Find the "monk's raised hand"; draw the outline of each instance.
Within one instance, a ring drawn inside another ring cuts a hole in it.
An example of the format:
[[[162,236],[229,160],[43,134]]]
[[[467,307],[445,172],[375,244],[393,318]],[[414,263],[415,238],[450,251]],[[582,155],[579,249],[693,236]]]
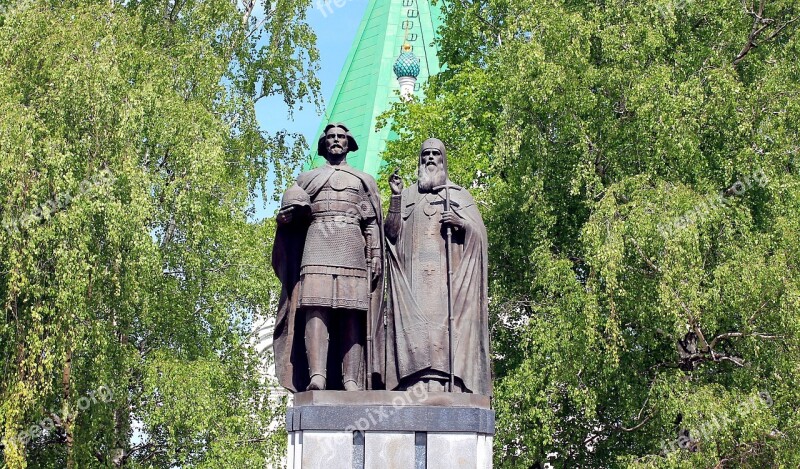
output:
[[[442,212],[442,217],[440,222],[444,225],[451,227],[455,229],[463,229],[464,225],[464,220],[451,210],[452,211],[448,211]]]
[[[403,188],[403,181],[399,174],[399,167],[394,172],[389,178],[389,184],[393,195],[401,195]]]

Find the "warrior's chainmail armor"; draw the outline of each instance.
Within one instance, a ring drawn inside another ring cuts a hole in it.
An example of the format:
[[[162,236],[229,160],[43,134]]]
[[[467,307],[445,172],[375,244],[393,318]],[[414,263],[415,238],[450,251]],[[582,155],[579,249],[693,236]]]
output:
[[[378,245],[376,215],[360,180],[346,171],[336,171],[322,189],[312,198],[311,213],[312,218],[306,239],[301,266],[301,284],[299,306],[316,306],[367,311],[367,268],[365,250],[367,233],[374,233],[371,244]]]

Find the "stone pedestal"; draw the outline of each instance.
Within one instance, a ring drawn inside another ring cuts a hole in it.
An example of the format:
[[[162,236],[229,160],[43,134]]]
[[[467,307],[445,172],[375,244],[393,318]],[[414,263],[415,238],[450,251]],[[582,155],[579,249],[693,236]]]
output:
[[[287,411],[287,427],[289,442],[287,461],[289,469],[486,469],[492,468],[492,442],[495,429],[494,412],[487,397],[470,394],[456,394],[424,391],[416,389],[404,392],[374,391],[349,392],[337,391],[314,391],[294,394],[294,406]]]

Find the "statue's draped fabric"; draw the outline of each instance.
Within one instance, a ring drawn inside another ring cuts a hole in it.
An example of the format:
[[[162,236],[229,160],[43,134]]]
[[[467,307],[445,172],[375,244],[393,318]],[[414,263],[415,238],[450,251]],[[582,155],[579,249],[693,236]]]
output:
[[[337,313],[350,314],[354,311],[365,311],[376,335],[383,331],[382,303],[383,281],[382,276],[372,283],[368,281],[365,233],[371,239],[370,251],[381,253],[383,248],[382,214],[377,185],[372,177],[347,165],[335,166],[327,165],[300,175],[297,183],[311,198],[311,221],[278,226],[271,262],[282,286],[274,337],[276,372],[281,385],[294,392],[305,389],[309,381],[308,360],[304,344],[305,318],[300,308],[317,307],[331,308],[334,312],[333,323]],[[358,378],[363,388],[365,377],[363,369]]]
[[[446,244],[446,231],[440,222],[445,203],[443,189],[436,193],[423,193],[415,184],[401,192],[400,214],[390,214],[387,223],[399,223],[396,239],[386,238],[387,258],[390,285],[386,352],[386,364],[382,368],[387,389],[396,389],[408,378],[447,378],[449,371]],[[487,234],[479,211],[468,191],[451,189],[451,208],[463,221],[463,229],[454,230],[452,237],[452,277],[454,373],[467,392],[492,395],[488,329]]]

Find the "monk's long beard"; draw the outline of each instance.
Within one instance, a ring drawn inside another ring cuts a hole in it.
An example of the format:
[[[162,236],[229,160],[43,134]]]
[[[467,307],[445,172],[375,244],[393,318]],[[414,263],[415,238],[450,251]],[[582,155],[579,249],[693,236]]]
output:
[[[418,176],[418,185],[421,192],[432,192],[434,187],[441,186],[446,183],[447,174],[442,166],[435,166],[420,165]]]

